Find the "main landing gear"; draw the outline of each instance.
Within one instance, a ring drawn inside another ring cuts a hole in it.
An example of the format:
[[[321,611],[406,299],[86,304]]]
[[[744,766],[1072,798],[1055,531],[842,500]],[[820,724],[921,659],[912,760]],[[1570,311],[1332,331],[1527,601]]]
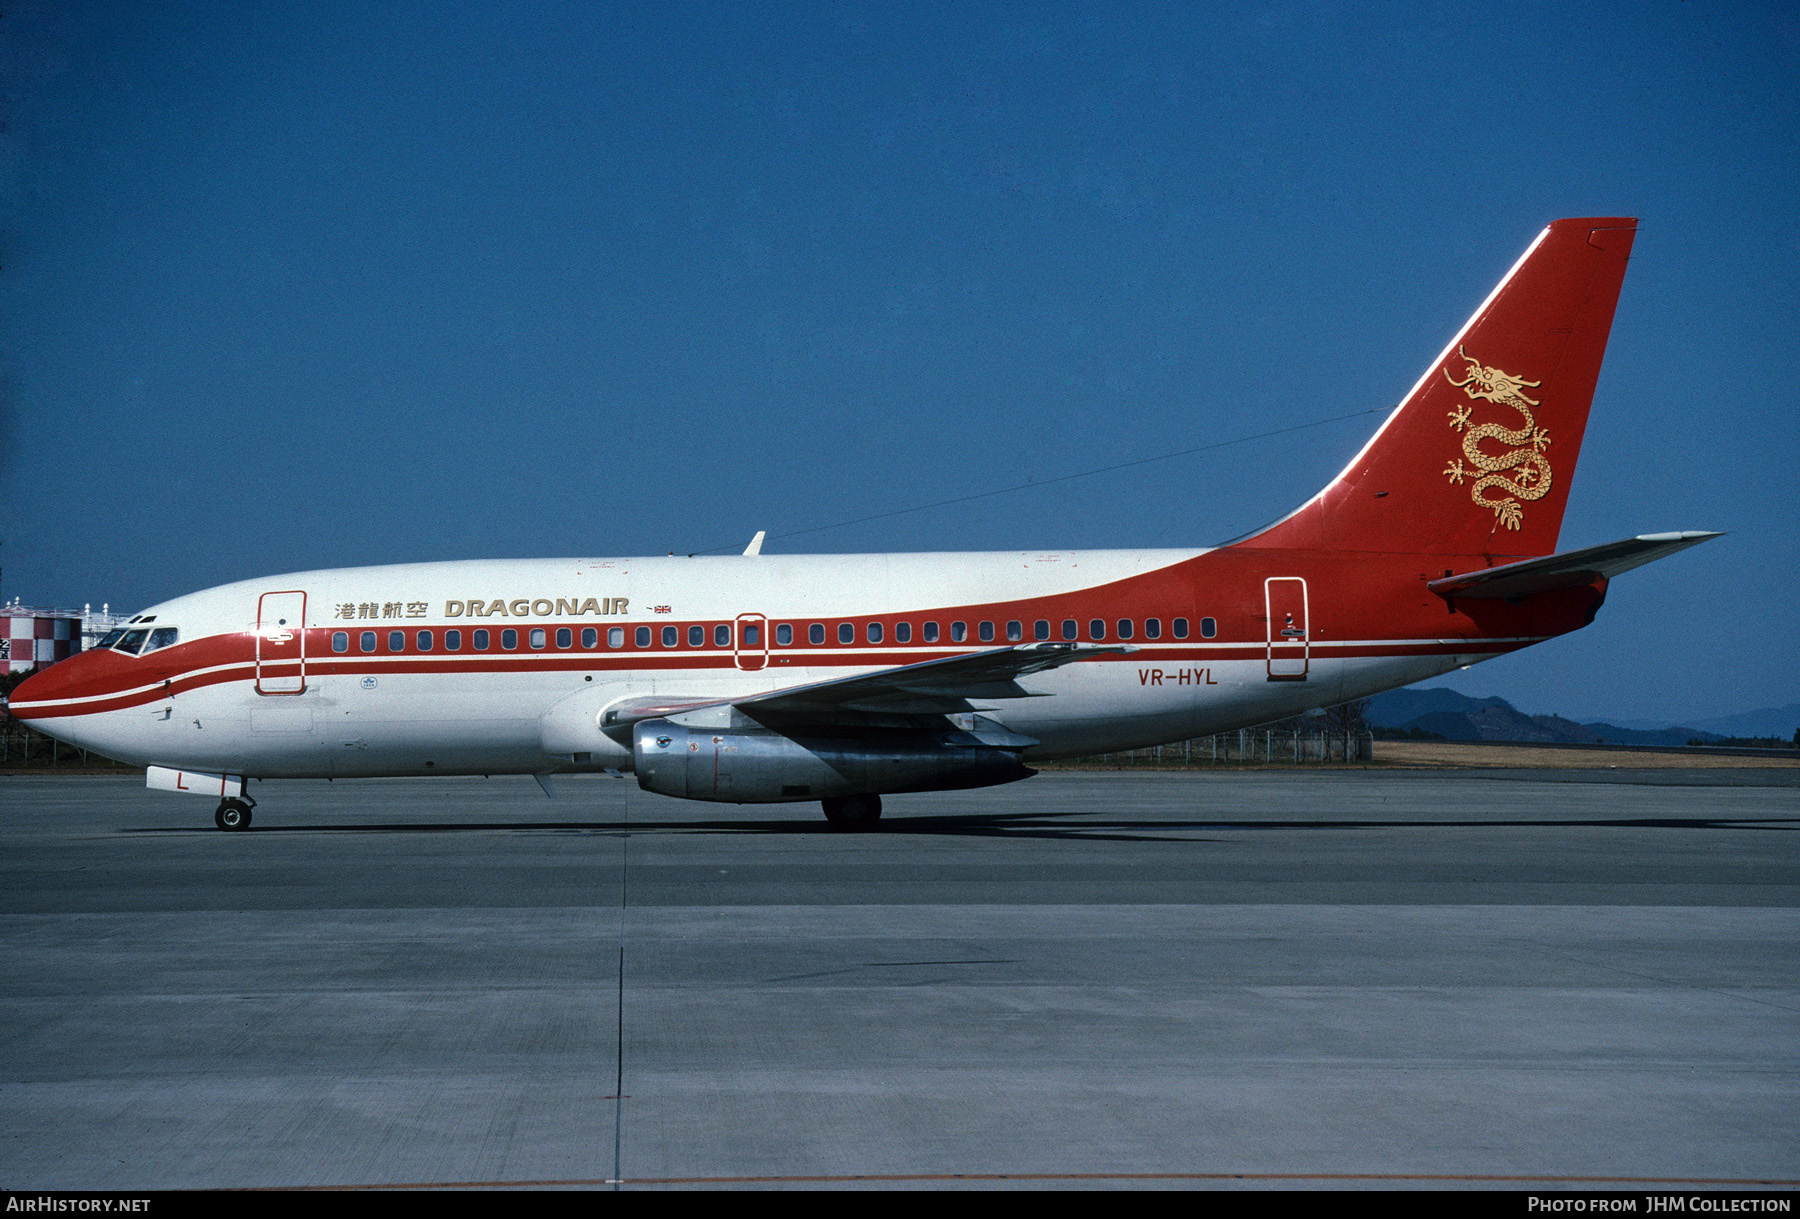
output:
[[[875,828],[881,815],[881,800],[879,795],[869,794],[826,798],[822,802],[825,817],[834,829],[846,831],[861,831]]]
[[[215,823],[220,830],[233,832],[247,829],[251,825],[253,801],[237,798],[228,798],[222,801],[215,812]]]

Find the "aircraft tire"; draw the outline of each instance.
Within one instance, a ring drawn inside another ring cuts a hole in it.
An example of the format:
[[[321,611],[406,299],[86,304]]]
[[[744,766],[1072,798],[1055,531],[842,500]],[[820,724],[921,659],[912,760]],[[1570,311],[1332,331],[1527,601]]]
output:
[[[825,817],[833,828],[845,831],[861,831],[876,828],[881,815],[881,801],[879,795],[869,794],[828,798],[822,801]]]
[[[251,823],[252,815],[250,806],[242,800],[229,799],[222,801],[215,812],[215,822],[220,831],[235,832],[247,829]]]

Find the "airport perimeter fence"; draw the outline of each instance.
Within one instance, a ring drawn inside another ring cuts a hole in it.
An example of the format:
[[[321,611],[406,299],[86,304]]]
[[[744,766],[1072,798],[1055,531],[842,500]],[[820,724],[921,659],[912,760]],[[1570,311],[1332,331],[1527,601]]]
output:
[[[1076,768],[1206,768],[1217,766],[1322,765],[1332,763],[1367,763],[1374,760],[1374,736],[1368,731],[1337,732],[1284,729],[1249,729],[1213,735],[1160,746],[1070,759],[1053,765]]]
[[[64,743],[25,727],[15,720],[0,726],[0,771],[26,769],[139,769]]]

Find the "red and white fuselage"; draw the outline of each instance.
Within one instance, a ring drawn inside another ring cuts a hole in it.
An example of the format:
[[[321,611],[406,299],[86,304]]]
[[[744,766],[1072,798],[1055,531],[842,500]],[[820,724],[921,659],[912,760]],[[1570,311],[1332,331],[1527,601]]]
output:
[[[1032,699],[971,700],[1007,728],[1042,742],[1024,753],[1028,761],[1144,746],[1276,719],[1432,676],[1579,625],[1581,609],[1556,624],[1524,612],[1508,635],[1485,634],[1425,590],[1416,563],[1403,572],[1417,589],[1408,623],[1379,592],[1389,575],[1324,554],[1254,557],[1230,549],[475,561],[316,571],[206,589],[146,609],[140,630],[177,629],[180,642],[143,656],[95,650],[68,667],[54,698],[15,698],[15,712],[69,742],[132,763],[272,778],[630,769],[630,750],[596,730],[600,710],[625,699],[719,700],[1037,640],[1038,635],[1131,647],[1031,677]]]
[[[314,571],[225,585],[151,606],[109,642],[34,676],[13,693],[12,713],[64,741],[166,773],[258,778],[639,770],[658,749],[732,751],[740,730],[765,769],[783,765],[770,740],[849,774],[834,758],[863,738],[905,760],[913,778],[882,787],[870,762],[839,790],[921,790],[933,749],[1006,751],[1009,765],[1153,745],[1275,720],[1417,681],[1579,628],[1593,619],[1612,575],[1711,535],[1657,535],[1564,555],[1552,553],[1636,222],[1559,220],[1541,234],[1353,462],[1315,498],[1261,534],[1219,549],[467,561]],[[816,799],[818,767],[805,782],[725,786],[698,798]],[[1030,770],[962,781],[954,765],[937,787],[1003,781]],[[696,795],[694,771],[653,790]]]

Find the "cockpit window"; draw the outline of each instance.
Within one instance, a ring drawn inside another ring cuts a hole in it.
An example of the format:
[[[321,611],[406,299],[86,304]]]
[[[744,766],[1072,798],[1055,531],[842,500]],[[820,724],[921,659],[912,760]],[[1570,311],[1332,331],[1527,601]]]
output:
[[[116,650],[136,656],[150,632],[144,629],[133,629],[125,632],[123,638],[114,646]]]
[[[124,628],[116,628],[102,637],[95,646],[101,649],[113,647],[125,633]]]
[[[159,627],[152,631],[149,640],[142,653],[146,655],[157,650],[171,646],[178,642],[178,629],[173,627]]]

